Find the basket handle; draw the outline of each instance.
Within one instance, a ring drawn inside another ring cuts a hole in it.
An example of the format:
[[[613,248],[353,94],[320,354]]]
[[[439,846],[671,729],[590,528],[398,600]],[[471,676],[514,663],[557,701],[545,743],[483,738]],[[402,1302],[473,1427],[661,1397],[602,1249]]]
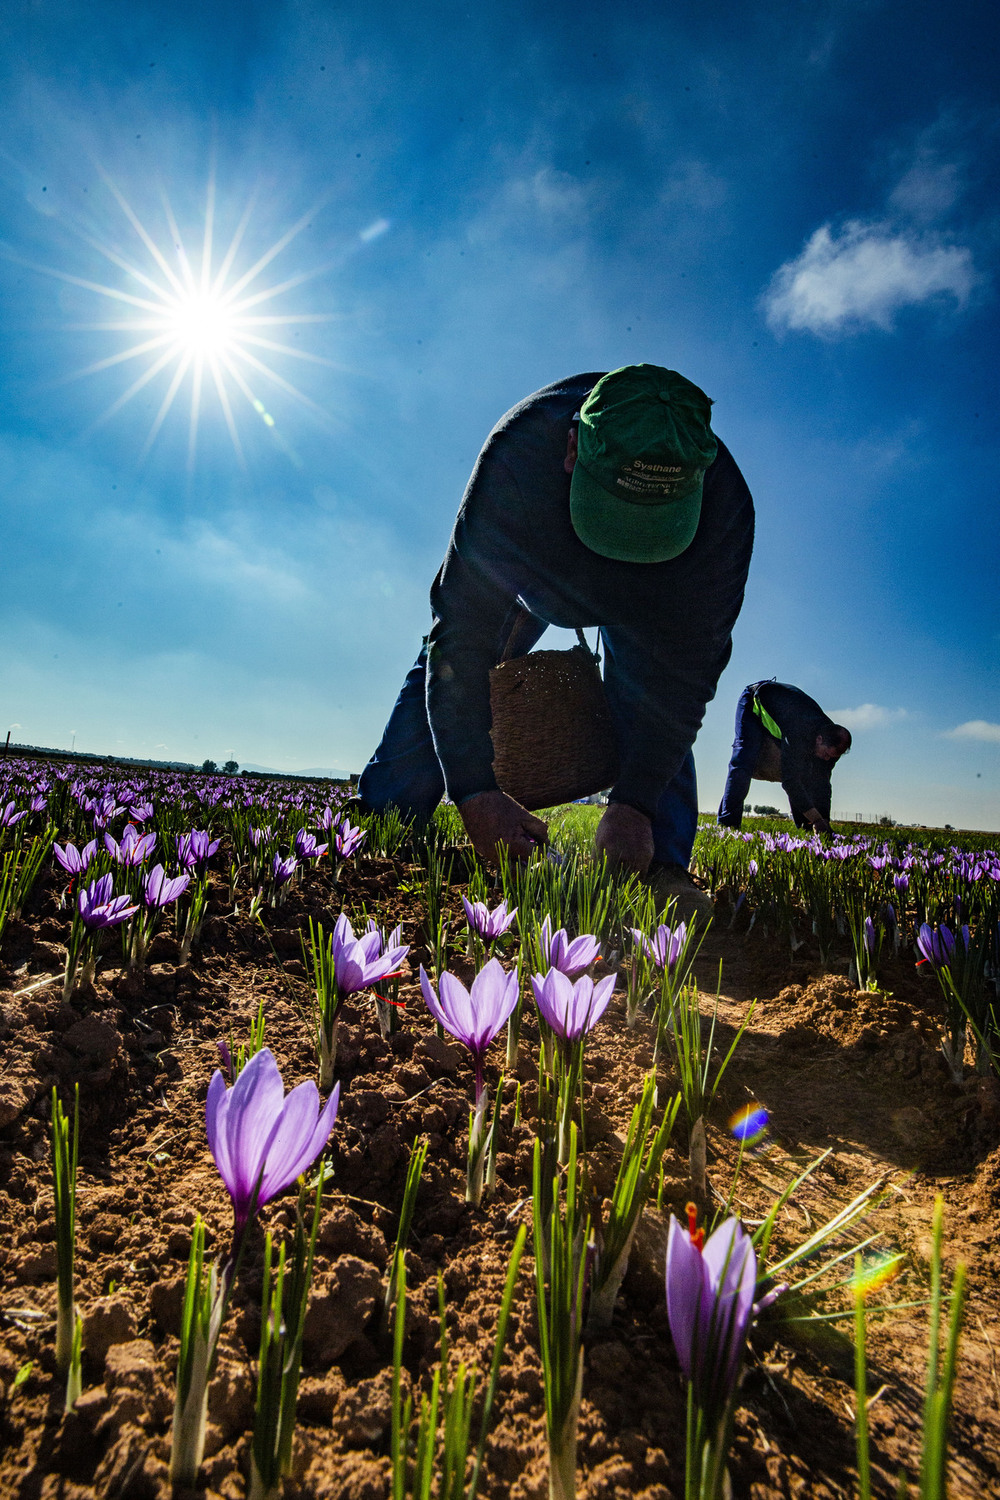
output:
[[[577,636],[578,642],[580,647],[587,651],[595,663],[600,663],[600,657],[597,649],[591,650],[581,627],[577,627],[575,632]],[[601,636],[598,632],[598,642]]]

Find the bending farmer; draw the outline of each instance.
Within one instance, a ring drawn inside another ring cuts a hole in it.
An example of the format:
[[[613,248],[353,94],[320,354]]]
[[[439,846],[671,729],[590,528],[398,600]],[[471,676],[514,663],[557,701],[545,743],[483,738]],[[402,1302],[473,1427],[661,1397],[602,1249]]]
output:
[[[489,672],[503,655],[527,654],[550,623],[569,628],[599,626],[604,641],[606,693],[620,751],[620,771],[595,838],[611,865],[655,878],[658,895],[684,895],[696,905],[708,902],[687,873],[698,817],[692,745],[731,650],[731,632],[741,606],[753,540],[752,498],[734,460],[710,428],[710,400],[676,371],[643,364],[561,380],[527,397],[499,420],[480,454],[464,495],[445,560],[431,590],[432,630],[400,693],[381,742],[359,780],[359,795],[367,811],[398,807],[405,818],[428,819],[447,788],[478,854],[491,858],[500,844],[522,858],[547,837],[546,824],[497,788],[492,762]]]
[[[781,783],[786,793],[796,825],[827,833],[830,829],[831,775],[834,763],[851,748],[852,738],[848,728],[835,724],[813,699],[796,687],[770,680],[746,686],[737,705],[736,732],[726,786],[718,813],[718,824],[739,829],[751,778]]]

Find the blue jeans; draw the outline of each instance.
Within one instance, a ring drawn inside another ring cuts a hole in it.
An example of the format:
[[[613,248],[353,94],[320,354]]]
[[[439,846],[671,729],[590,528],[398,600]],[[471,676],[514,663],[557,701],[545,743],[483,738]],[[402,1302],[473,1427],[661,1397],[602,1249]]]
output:
[[[359,780],[358,792],[366,811],[381,812],[394,805],[405,819],[426,825],[445,792],[444,779],[435,751],[427,717],[425,693],[427,651],[425,646],[407,675],[380,742]],[[697,828],[698,808],[694,754],[689,750],[678,772],[660,796],[652,822],[655,861],[688,868]],[[608,683],[608,705],[617,733],[624,738],[629,729],[621,721],[619,706],[610,679]]]
[[[744,688],[737,706],[735,736],[726,784],[717,816],[718,825],[740,829],[744,806],[758,759],[768,735],[760,719],[753,711],[754,686]]]

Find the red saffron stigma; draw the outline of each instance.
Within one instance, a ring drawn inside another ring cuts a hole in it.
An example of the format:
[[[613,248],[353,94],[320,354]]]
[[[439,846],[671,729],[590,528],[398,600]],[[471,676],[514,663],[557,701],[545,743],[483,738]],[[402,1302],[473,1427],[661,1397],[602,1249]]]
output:
[[[394,1006],[401,1009],[406,1007],[406,1001],[402,999],[398,999],[394,1000],[387,996],[382,995],[379,991],[375,991],[376,998],[384,1004]]]
[[[705,1226],[697,1227],[697,1207],[695,1203],[689,1201],[686,1206],[690,1239],[700,1253],[703,1249],[705,1238]]]

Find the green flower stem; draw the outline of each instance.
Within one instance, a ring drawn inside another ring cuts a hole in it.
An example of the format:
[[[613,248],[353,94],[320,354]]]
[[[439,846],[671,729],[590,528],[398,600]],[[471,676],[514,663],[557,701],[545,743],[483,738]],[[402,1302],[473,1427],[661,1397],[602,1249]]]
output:
[[[854,1260],[854,1285],[853,1289],[855,1320],[855,1385],[856,1407],[855,1418],[859,1500],[871,1500],[871,1476],[867,1398],[866,1329],[866,1301],[862,1278],[862,1256],[856,1253]]]
[[[583,1215],[579,1191],[575,1124],[571,1130],[565,1201],[563,1206],[558,1177],[553,1184],[550,1213],[543,1215],[542,1153],[540,1142],[535,1142],[533,1180],[533,1210],[536,1295],[540,1348],[544,1379],[549,1456],[551,1500],[572,1500],[575,1494],[576,1445],[583,1370],[583,1315],[590,1255],[590,1220]]]
[[[282,1477],[290,1474],[304,1331],[322,1197],[322,1174],[316,1188],[310,1232],[307,1239],[304,1219],[306,1188],[300,1190],[291,1258],[286,1266],[286,1246],[281,1247],[276,1270],[272,1273],[272,1243],[270,1233],[266,1237],[258,1388],[253,1432],[249,1500],[264,1500],[277,1495]]]
[[[399,1269],[403,1259],[410,1232],[417,1194],[429,1146],[428,1140],[415,1138],[411,1152],[394,1249],[390,1265],[383,1307],[382,1322],[383,1332],[387,1337],[393,1299],[396,1293]]]
[[[227,1305],[230,1277],[224,1273],[221,1286],[215,1264],[206,1272],[204,1264],[205,1224],[199,1216],[194,1226],[185,1287],[171,1444],[170,1477],[172,1484],[194,1487],[203,1456],[207,1418],[208,1387],[214,1364],[218,1338]]]
[[[76,1328],[74,1296],[75,1217],[79,1132],[79,1084],[74,1089],[74,1108],[72,1130],[54,1086],[52,1093],[52,1153],[57,1269],[56,1365],[61,1375],[68,1375],[72,1367]]]
[[[315,922],[309,917],[308,938],[302,939],[303,955],[307,969],[311,968],[314,982],[314,1026],[320,1088],[326,1092],[332,1087],[336,1058],[341,999],[336,982],[335,968],[330,942],[321,923]]]
[[[939,1195],[936,1200],[933,1219],[931,1277],[932,1281],[927,1384],[924,1411],[924,1430],[920,1477],[920,1500],[945,1500],[947,1492],[948,1433],[957,1360],[958,1341],[964,1314],[966,1267],[961,1261],[956,1267],[951,1292],[951,1311],[943,1362],[940,1349],[940,1325],[944,1298],[942,1281],[943,1198]]]
[[[482,1200],[488,1141],[486,1122],[489,1092],[485,1083],[475,1105],[469,1114],[469,1135],[466,1200],[470,1205],[478,1207]]]
[[[628,1263],[628,1258],[641,1215],[659,1173],[680,1105],[679,1094],[664,1110],[659,1125],[654,1127],[655,1074],[651,1073],[645,1079],[641,1099],[634,1109],[616,1180],[607,1221],[604,1226],[592,1277],[587,1322],[589,1331],[610,1328],[615,1303]]]

